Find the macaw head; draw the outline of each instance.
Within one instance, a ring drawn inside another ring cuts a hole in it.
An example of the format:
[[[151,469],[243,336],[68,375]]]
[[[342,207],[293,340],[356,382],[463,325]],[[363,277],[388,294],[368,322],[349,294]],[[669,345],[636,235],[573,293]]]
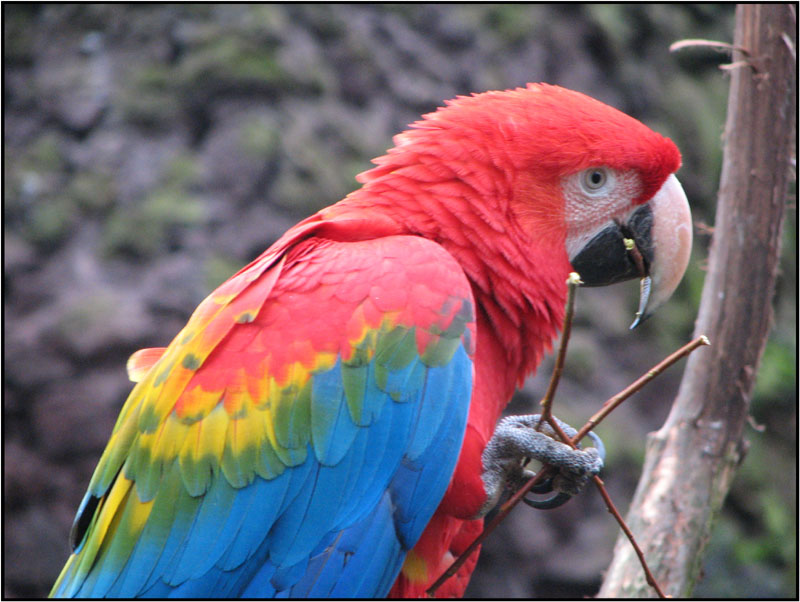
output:
[[[416,181],[418,185],[433,192],[425,210],[431,216],[443,206],[464,223],[467,205],[481,218],[491,235],[499,233],[515,240],[515,245],[555,264],[570,266],[587,286],[599,286],[635,278],[642,279],[640,306],[634,326],[649,315],[674,292],[687,266],[692,242],[691,216],[687,199],[675,174],[682,160],[675,144],[635,119],[584,94],[547,84],[530,84],[525,88],[456,98],[394,138],[395,147],[375,161],[378,166],[358,177],[368,185],[399,178]],[[502,255],[512,253],[508,244]]]

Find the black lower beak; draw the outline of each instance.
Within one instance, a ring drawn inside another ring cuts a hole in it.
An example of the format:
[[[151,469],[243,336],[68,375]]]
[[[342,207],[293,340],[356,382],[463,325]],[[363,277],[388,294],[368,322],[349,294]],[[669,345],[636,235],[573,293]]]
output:
[[[653,214],[649,205],[641,205],[631,216],[627,223],[612,222],[587,243],[571,261],[574,270],[578,272],[585,286],[603,286],[636,278],[643,278],[649,275],[649,267],[652,263],[654,254],[651,235],[653,220]]]

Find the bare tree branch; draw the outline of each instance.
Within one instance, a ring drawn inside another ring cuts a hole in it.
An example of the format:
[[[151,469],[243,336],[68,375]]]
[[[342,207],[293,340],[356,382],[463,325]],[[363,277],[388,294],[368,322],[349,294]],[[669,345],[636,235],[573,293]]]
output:
[[[664,426],[649,438],[645,467],[627,519],[659,583],[673,596],[689,596],[699,575],[704,547],[710,537],[711,526],[720,508],[747,447],[742,435],[758,364],[766,342],[772,318],[771,302],[774,290],[790,167],[790,155],[795,134],[796,80],[794,49],[796,42],[796,17],[793,4],[752,5],[737,6],[731,85],[725,134],[725,151],[709,267],[695,332],[708,334],[715,346],[689,358],[677,399]],[[621,536],[599,597],[642,597],[653,596],[627,539]]]

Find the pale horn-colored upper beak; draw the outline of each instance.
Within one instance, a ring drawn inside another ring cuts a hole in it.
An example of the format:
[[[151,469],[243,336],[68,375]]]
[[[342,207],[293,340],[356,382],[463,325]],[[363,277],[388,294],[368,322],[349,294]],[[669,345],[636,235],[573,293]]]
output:
[[[654,310],[669,298],[678,286],[687,267],[691,252],[693,235],[692,230],[691,214],[687,198],[675,174],[669,176],[661,188],[648,203],[652,209],[653,221],[650,234],[653,248],[653,260],[649,268],[649,273],[642,278],[639,309],[631,329],[635,327],[654,312]]]

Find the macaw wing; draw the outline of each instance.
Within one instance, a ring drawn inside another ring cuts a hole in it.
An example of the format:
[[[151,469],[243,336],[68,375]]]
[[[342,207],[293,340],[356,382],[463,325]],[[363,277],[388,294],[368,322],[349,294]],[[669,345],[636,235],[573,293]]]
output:
[[[210,295],[167,349],[140,354],[130,370],[140,380],[128,398],[72,527],[74,551],[52,591],[55,596],[176,597],[242,596],[384,596],[392,585],[407,551],[414,545],[445,492],[459,453],[471,398],[474,319],[470,286],[456,261],[437,244],[417,237],[395,236],[351,243],[309,238],[278,254],[265,254]]]

